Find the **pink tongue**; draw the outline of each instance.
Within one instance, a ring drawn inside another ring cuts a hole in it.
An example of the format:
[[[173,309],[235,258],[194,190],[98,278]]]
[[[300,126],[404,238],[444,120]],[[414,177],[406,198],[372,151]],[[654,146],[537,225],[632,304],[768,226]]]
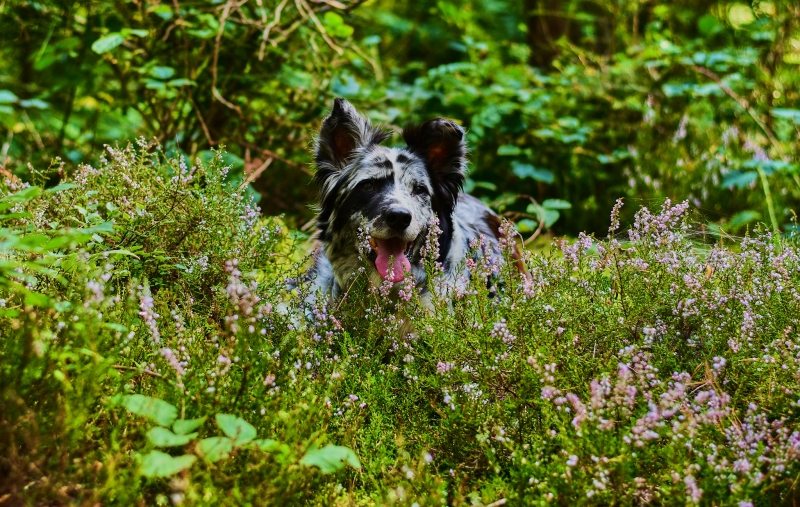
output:
[[[376,268],[383,279],[390,280],[394,283],[402,281],[406,271],[411,271],[411,266],[409,261],[404,254],[404,243],[401,238],[383,239],[373,238],[377,244],[378,256],[375,262]],[[393,262],[390,266],[390,257],[393,257]]]

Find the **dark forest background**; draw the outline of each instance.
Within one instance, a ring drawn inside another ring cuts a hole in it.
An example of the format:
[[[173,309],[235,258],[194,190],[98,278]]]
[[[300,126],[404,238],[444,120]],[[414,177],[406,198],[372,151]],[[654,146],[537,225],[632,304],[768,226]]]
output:
[[[711,225],[737,235],[757,221],[782,229],[789,227],[800,191],[798,152],[800,53],[800,5],[795,2],[496,0],[475,1],[387,0],[207,0],[55,1],[0,1],[0,170],[56,184],[60,171],[73,171],[81,164],[95,164],[104,155],[103,145],[156,138],[169,153],[206,160],[214,147],[226,146],[231,180],[248,181],[265,215],[285,214],[290,226],[301,229],[314,215],[308,204],[314,201],[309,150],[316,129],[336,96],[345,97],[376,122],[395,128],[438,115],[454,118],[467,128],[472,162],[467,188],[515,221],[526,237],[548,232],[573,235],[582,230],[601,232],[608,228],[608,214],[616,198],[625,197],[629,210],[666,199],[689,200]]]

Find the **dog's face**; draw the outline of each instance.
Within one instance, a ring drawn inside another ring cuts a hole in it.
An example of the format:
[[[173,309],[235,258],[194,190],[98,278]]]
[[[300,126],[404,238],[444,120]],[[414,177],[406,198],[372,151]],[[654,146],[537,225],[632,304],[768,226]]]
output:
[[[453,122],[438,117],[418,127],[407,128],[403,133],[407,148],[387,148],[379,145],[390,135],[374,127],[345,100],[336,99],[332,113],[324,121],[316,144],[315,157],[317,168],[315,178],[320,190],[320,212],[318,218],[320,236],[338,282],[343,286],[359,267],[359,239],[366,236],[369,244],[367,256],[374,271],[370,274],[373,281],[401,282],[412,271],[418,278],[423,274],[420,257],[420,250],[425,241],[428,229],[435,216],[448,227],[464,179],[465,151],[463,130]]]

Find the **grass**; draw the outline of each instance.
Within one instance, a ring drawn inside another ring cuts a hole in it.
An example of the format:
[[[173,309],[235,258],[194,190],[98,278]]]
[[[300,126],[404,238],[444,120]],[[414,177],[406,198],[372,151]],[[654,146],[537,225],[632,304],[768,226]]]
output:
[[[551,253],[527,254],[528,279],[503,267],[504,291],[491,299],[480,274],[491,269],[478,260],[472,282],[437,299],[435,310],[424,310],[412,290],[407,301],[387,302],[384,288],[357,283],[343,300],[308,304],[306,284],[287,293],[285,280],[302,274],[297,238],[275,218],[261,218],[242,187],[227,181],[221,155],[204,165],[170,158],[142,141],[139,148],[110,148],[102,168],[80,167],[49,190],[6,177],[0,206],[0,501],[15,505],[114,504],[131,505],[502,505],[608,505],[789,505],[798,501],[800,354],[800,252],[794,239],[764,232],[743,238],[733,246],[694,243],[687,205],[666,203],[659,211],[640,210],[625,234],[619,234],[615,208],[609,237],[560,243]],[[410,325],[416,333],[402,336],[399,330]]]

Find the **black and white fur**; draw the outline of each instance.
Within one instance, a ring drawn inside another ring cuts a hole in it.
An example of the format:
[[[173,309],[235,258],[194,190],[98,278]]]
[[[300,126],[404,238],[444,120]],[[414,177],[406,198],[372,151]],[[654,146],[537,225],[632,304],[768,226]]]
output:
[[[483,255],[489,255],[497,265],[502,261],[499,245],[501,220],[480,201],[462,192],[466,162],[465,131],[454,122],[443,118],[435,118],[421,125],[407,128],[403,132],[406,148],[387,148],[379,144],[391,135],[373,126],[345,99],[336,99],[331,114],[324,120],[315,145],[316,181],[319,189],[318,239],[322,242],[311,273],[314,278],[314,289],[334,298],[344,290],[362,265],[359,253],[359,239],[368,236],[369,279],[376,285],[406,277],[409,267],[417,286],[427,293],[426,278],[420,253],[435,217],[439,218],[439,260],[444,270],[446,281],[453,283],[468,278],[465,265],[472,241],[483,236]],[[386,251],[394,254],[387,262]]]

